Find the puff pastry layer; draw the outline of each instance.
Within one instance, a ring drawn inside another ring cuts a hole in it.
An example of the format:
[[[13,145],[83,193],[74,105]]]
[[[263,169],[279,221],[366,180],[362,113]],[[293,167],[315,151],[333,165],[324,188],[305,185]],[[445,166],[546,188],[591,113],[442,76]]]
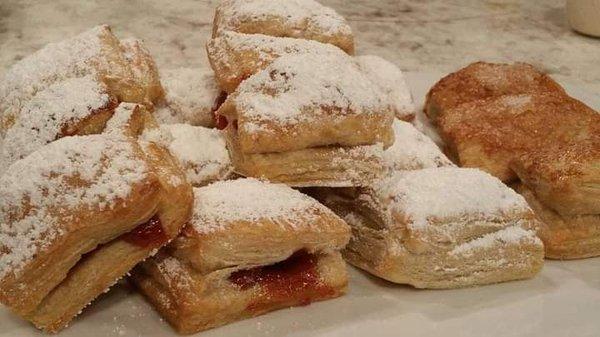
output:
[[[158,256],[143,263],[133,274],[133,280],[147,298],[179,333],[193,333],[284,307],[295,306],[339,296],[345,292],[348,278],[339,251],[349,240],[349,229],[345,223],[329,210],[314,200],[286,186],[267,183],[251,179],[240,179],[217,183],[195,190],[194,214],[190,224],[172,244]]]
[[[48,333],[59,331],[88,304],[137,264],[176,236],[191,214],[192,194],[191,188],[174,160],[167,151],[152,144],[146,144],[143,149],[131,138],[113,134],[66,137],[45,146],[12,165],[0,179],[0,300],[14,312]]]
[[[134,92],[128,97],[128,101],[142,103],[149,105],[153,105],[162,102],[164,99],[165,93],[163,89],[157,67],[152,57],[142,40],[131,38],[121,40],[121,48],[124,54],[125,58],[132,70],[133,77],[133,81],[138,84],[138,93]]]
[[[345,19],[331,8],[324,6],[313,0],[274,1],[264,0],[227,0],[221,2],[216,10],[213,25],[213,38],[225,31],[232,31],[250,34],[258,33],[278,37],[288,37],[308,39],[335,45],[350,54],[354,53],[354,45],[352,32]]]
[[[455,168],[431,168],[421,170],[398,172],[368,188],[340,190],[322,189],[316,192],[316,196],[345,220],[352,227],[352,239],[343,254],[347,261],[380,277],[396,283],[405,283],[420,288],[453,288],[487,284],[533,277],[541,269],[544,255],[542,243],[533,230],[539,226],[533,213],[523,198],[491,176],[479,170]]]

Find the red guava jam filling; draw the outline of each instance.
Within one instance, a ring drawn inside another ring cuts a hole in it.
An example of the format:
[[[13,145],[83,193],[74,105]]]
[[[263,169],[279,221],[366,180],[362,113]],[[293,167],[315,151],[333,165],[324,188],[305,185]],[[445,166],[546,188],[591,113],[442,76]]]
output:
[[[123,239],[127,242],[144,248],[155,247],[159,247],[168,241],[168,237],[163,228],[159,217],[156,215],[149,220],[133,229],[131,232],[124,234]]]

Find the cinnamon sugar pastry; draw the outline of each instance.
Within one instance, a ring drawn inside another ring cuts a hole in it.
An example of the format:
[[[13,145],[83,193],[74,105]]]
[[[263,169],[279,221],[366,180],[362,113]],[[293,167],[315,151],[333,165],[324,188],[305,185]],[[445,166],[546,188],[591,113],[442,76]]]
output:
[[[394,110],[396,118],[406,121],[410,121],[414,119],[415,115],[415,108],[412,95],[402,72],[397,66],[382,58],[374,55],[363,55],[355,58],[360,68],[373,83],[377,84],[382,92],[386,93]]]
[[[121,47],[126,60],[129,64],[132,70],[133,77],[133,81],[139,85],[140,91],[135,95],[132,94],[129,98],[130,101],[144,103],[148,105],[153,105],[161,102],[164,98],[165,93],[161,83],[157,67],[153,59],[148,50],[145,46],[142,40],[131,38],[120,40]]]
[[[143,149],[131,138],[112,134],[66,137],[45,146],[10,166],[0,180],[0,301],[17,314],[46,332],[56,332],[62,329],[86,306],[138,263],[176,236],[191,214],[192,191],[183,174],[167,151],[149,143]]]
[[[544,256],[542,243],[531,229],[539,226],[533,213],[523,198],[495,178],[479,170],[458,168],[431,168],[421,170],[398,172],[368,188],[353,190],[321,190],[318,198],[339,215],[351,226],[353,235],[343,254],[347,261],[380,277],[396,283],[406,283],[418,288],[453,288],[487,284],[533,277],[541,268]]]
[[[13,125],[7,130],[3,146],[0,150],[0,172],[16,161],[21,159],[50,142],[66,136],[99,133],[103,130],[106,122],[112,115],[118,103],[117,99],[103,83],[90,76],[78,78],[73,78],[53,84],[41,91],[30,100],[23,105]]]
[[[510,161],[520,155],[534,152],[554,144],[568,143],[585,139],[599,132],[600,116],[596,112],[579,101],[564,95],[542,94],[524,94],[522,95],[509,95],[484,99],[466,103],[449,110],[438,119],[441,135],[447,145],[450,156],[461,166],[480,168],[504,181],[514,180],[517,176],[509,166]]]
[[[5,131],[14,123],[23,104],[38,92],[47,88],[54,83],[70,78],[91,75],[96,77],[102,82],[107,85],[111,93],[121,101],[133,101],[142,89],[135,80],[132,70],[123,53],[119,41],[113,34],[108,26],[104,25],[95,27],[72,38],[56,43],[51,43],[33,54],[22,59],[10,68],[0,83],[0,135],[4,135]]]
[[[600,255],[600,140],[597,133],[589,139],[575,141],[571,143],[558,144],[518,157],[513,161],[511,166],[522,181],[522,185],[517,188],[525,197],[540,218],[546,225],[541,237],[545,243],[547,257],[561,259],[583,258]]]
[[[166,249],[137,268],[132,276],[134,282],[145,296],[179,333],[189,334],[286,307],[302,305],[339,296],[345,292],[347,284],[346,268],[339,251],[349,240],[349,229],[341,219],[313,199],[285,186],[247,178],[216,183],[194,190],[195,198],[194,214],[190,223],[179,237]]]
[[[226,135],[236,171],[243,175],[266,177],[270,173],[262,170],[265,157],[282,165],[274,168],[281,172],[279,182],[289,183],[295,186],[310,186],[310,184],[339,186],[343,179],[327,176],[317,176],[319,171],[335,169],[335,165],[321,161],[356,161],[354,185],[367,183],[373,177],[381,174],[380,164],[367,158],[375,157],[372,150],[365,152],[362,148],[380,143],[387,148],[394,142],[392,126],[393,116],[392,108],[384,103],[385,99],[373,83],[364,76],[352,60],[344,57],[328,57],[306,54],[297,56],[287,55],[279,58],[266,68],[247,79],[238,88],[225,102],[217,112],[220,123],[226,125]],[[304,173],[310,174],[305,180]]]
[[[165,104],[157,108],[154,114],[157,120],[161,124],[171,124],[184,123],[196,126],[215,127],[214,116],[214,111],[219,107],[214,104],[220,105],[221,96],[221,92],[215,81],[215,76],[209,68],[177,68],[165,70],[162,74],[162,80],[166,93]]]
[[[242,81],[266,67],[276,59],[284,55],[296,55],[309,53],[325,55],[331,54],[341,56],[345,55],[343,51],[332,45],[304,39],[266,36],[262,34],[246,34],[229,31],[224,32],[207,42],[207,53],[210,63],[220,87],[225,91],[229,93],[233,92]]]
[[[232,31],[249,34],[263,34],[278,37],[289,37],[307,39],[335,45],[351,55],[354,51],[354,45],[352,31],[344,18],[332,9],[324,6],[313,0],[272,1],[268,0],[224,0],[217,6],[213,23],[213,38],[225,31]]]
[[[476,62],[443,78],[434,85],[427,94],[424,111],[434,123],[449,110],[467,102],[504,95],[544,93],[553,93],[559,95],[565,95],[564,89],[549,76],[541,72],[531,65],[524,63],[505,64],[499,63]]]
[[[155,129],[148,129],[142,134],[142,139],[160,144],[169,150],[175,158],[177,158],[184,169],[189,182],[194,186],[198,187],[203,186],[215,181],[229,178],[232,174],[233,169],[226,146],[226,141],[222,134],[218,130],[184,124],[165,124]]]

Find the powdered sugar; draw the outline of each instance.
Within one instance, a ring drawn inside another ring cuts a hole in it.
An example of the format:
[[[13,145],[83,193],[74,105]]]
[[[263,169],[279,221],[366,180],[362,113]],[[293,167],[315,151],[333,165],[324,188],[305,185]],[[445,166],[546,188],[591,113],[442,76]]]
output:
[[[378,198],[385,202],[390,202],[389,209],[402,214],[407,218],[408,227],[414,230],[425,229],[432,220],[438,220],[469,217],[469,218],[494,219],[510,212],[529,210],[528,205],[523,198],[496,178],[480,170],[467,168],[448,168],[430,168],[421,170],[397,172],[390,177],[378,182],[374,187]]]
[[[215,180],[227,177],[231,173],[232,168],[224,137],[218,130],[184,124],[173,124],[169,125],[165,124],[160,126],[160,128],[146,130],[142,136],[144,140],[155,142],[168,148],[173,155],[178,159],[186,170],[186,175],[189,182],[196,186],[204,185],[212,180]]]
[[[159,109],[156,113],[157,120],[161,123],[188,123],[193,125],[210,126],[214,125],[212,111],[214,103],[220,92],[211,69],[207,68],[178,68],[162,71],[162,83],[166,93],[166,107]]]
[[[107,87],[90,75],[80,78],[73,78],[58,82],[41,91],[23,106],[14,125],[7,131],[1,156],[2,164],[7,166],[31,153],[48,143],[62,136],[69,126],[74,126],[96,113],[100,110],[110,108],[111,105],[116,104],[116,98],[109,96]]]
[[[385,99],[377,88],[360,70],[350,57],[305,54],[303,55],[288,55],[280,57],[263,70],[252,76],[241,84],[232,98],[237,103],[239,116],[245,122],[240,124],[240,128],[251,134],[262,131],[265,123],[287,126],[302,122],[313,122],[317,123],[322,114],[345,116],[349,115],[387,113],[384,103]],[[313,108],[316,113],[306,113]]]
[[[386,93],[390,101],[390,105],[394,107],[396,117],[404,120],[411,119],[415,113],[415,108],[410,90],[407,84],[403,73],[398,67],[382,58],[374,55],[365,55],[356,57],[356,61],[360,68],[371,81],[379,87],[382,91]]]
[[[333,9],[324,6],[313,0],[289,0],[283,1],[261,0],[224,0],[217,9],[220,14],[219,20],[215,22],[219,30],[237,30],[241,23],[256,22],[271,20],[275,17],[278,17],[280,22],[286,27],[288,27],[296,34],[301,34],[304,32],[312,32],[316,31],[326,35],[331,35],[342,34],[347,35],[351,34],[351,30],[344,18],[337,13]]]
[[[398,120],[394,120],[393,126],[395,137],[395,141],[393,145],[384,151],[383,156],[385,164],[388,169],[393,171],[400,170],[411,170],[427,168],[450,166],[455,166],[440,150],[436,144],[429,138],[417,130],[414,126],[409,123]]]
[[[20,269],[42,250],[53,243],[54,239],[65,231],[77,229],[69,228],[70,224],[77,221],[73,215],[88,210],[100,210],[111,209],[117,203],[127,198],[133,184],[141,182],[147,176],[149,169],[145,161],[136,154],[132,143],[118,137],[109,137],[101,135],[65,137],[44,147],[12,165],[0,179],[0,279],[10,272],[18,273]]]
[[[449,252],[449,255],[460,255],[464,257],[468,257],[479,250],[489,249],[497,246],[516,245],[526,243],[534,244],[540,246],[543,244],[533,231],[524,229],[520,225],[505,228],[501,230],[488,234],[482,236],[457,246]]]
[[[194,213],[191,223],[199,233],[209,233],[214,231],[226,229],[225,225],[235,221],[241,221],[256,222],[262,219],[269,219],[273,221],[285,221],[288,226],[300,226],[304,223],[311,223],[305,219],[311,216],[318,216],[317,211],[327,211],[327,209],[313,199],[283,184],[274,184],[253,179],[252,178],[216,182],[205,187],[194,189],[195,200]],[[293,221],[299,220],[299,216],[306,217],[301,221]]]

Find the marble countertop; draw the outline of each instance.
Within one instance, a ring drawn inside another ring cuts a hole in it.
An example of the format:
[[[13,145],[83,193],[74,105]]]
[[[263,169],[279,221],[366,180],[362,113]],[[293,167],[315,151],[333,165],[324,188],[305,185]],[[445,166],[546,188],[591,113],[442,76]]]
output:
[[[354,31],[359,54],[376,54],[394,62],[404,70],[447,73],[475,60],[530,62],[543,68],[560,81],[581,85],[591,91],[600,92],[600,40],[576,34],[569,29],[564,14],[564,0],[529,1],[525,0],[390,0],[370,1],[348,0],[322,0],[323,3],[333,7],[348,19]],[[92,0],[88,1],[68,0],[1,0],[0,5],[0,74],[13,63],[47,43],[75,34],[97,24],[109,23],[120,37],[135,36],[144,39],[161,68],[207,65],[204,44],[210,34],[213,11],[216,1],[179,0],[173,3],[157,0]]]

